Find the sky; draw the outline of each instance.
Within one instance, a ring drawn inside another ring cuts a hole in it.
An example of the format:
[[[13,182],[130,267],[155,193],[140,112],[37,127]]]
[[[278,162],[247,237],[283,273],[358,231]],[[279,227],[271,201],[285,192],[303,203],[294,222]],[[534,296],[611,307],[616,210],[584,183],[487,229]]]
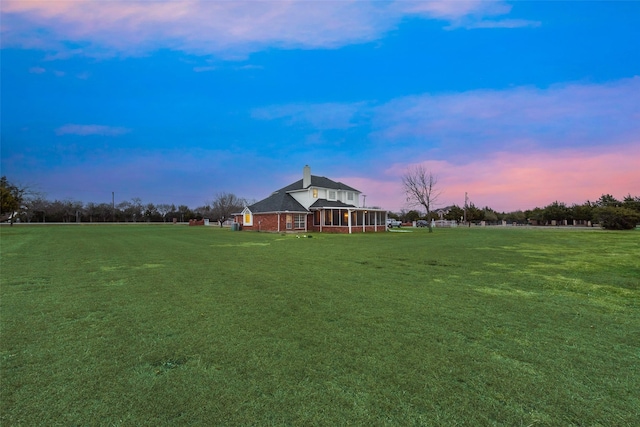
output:
[[[171,1],[3,0],[0,4],[0,93],[1,173],[11,181],[41,192],[47,199],[107,203],[139,199],[144,203],[173,203],[194,208],[208,204],[224,191],[254,202],[301,178],[304,165],[310,165],[312,174],[343,182],[367,195],[365,204],[395,211],[409,208],[400,178],[419,164],[438,177],[439,206],[464,205],[466,192],[472,204],[502,212],[531,209],[559,201],[569,205],[597,199],[603,194],[640,196],[640,1],[441,1]]]

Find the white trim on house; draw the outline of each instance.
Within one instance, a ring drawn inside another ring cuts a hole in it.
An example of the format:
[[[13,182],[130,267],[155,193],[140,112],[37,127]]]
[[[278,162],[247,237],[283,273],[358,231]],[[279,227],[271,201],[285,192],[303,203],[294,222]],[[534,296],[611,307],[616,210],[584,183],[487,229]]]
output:
[[[248,207],[245,207],[241,213],[242,215],[242,220],[243,225],[249,226],[253,226],[253,214]]]

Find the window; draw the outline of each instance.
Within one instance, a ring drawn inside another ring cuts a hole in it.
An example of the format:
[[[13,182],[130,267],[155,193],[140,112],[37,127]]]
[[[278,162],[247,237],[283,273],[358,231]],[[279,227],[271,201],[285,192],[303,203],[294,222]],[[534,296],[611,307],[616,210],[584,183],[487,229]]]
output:
[[[253,220],[251,212],[246,211],[243,216],[243,225],[248,226],[252,226],[252,220]]]
[[[347,199],[350,201],[352,201],[354,197],[352,196],[354,196],[352,192],[348,192],[347,195]]]
[[[304,229],[305,227],[305,215],[301,214],[296,214],[294,220],[294,227],[297,229]]]
[[[329,191],[328,199],[331,200],[336,200],[336,191],[332,190]]]
[[[330,226],[331,224],[332,226],[332,211],[330,210],[326,210],[324,211],[325,215],[325,220],[324,225]]]
[[[316,188],[315,187],[312,191],[313,195],[313,198],[318,198],[318,189]]]
[[[287,214],[286,217],[286,229],[292,229],[293,224],[292,221],[292,216],[291,214]]]

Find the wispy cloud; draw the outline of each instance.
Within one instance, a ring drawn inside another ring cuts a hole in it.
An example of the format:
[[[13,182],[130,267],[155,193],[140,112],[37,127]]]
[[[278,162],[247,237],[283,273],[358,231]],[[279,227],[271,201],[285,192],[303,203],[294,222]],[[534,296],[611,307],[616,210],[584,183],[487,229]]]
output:
[[[197,66],[193,68],[194,73],[195,72],[199,72],[197,73],[203,72],[214,71],[218,69],[218,67],[216,66]]]
[[[540,26],[543,24],[539,21],[535,21],[516,19],[505,19],[503,20],[480,20],[467,23],[462,26],[467,29],[485,29],[502,28],[506,29],[521,28],[535,28]],[[454,29],[458,27],[448,27],[448,29]]]
[[[439,19],[447,21],[453,21],[468,17],[476,17],[500,15],[506,14],[510,12],[511,6],[501,1],[471,0],[473,1],[456,0],[458,1],[396,1],[391,7],[403,13],[414,15],[422,15],[430,18]]]
[[[518,19],[487,19],[491,17],[495,17],[510,14],[511,6],[503,2],[497,1],[439,1],[405,2],[396,2],[396,7],[404,13],[420,15],[430,19],[439,19],[449,23],[443,28],[450,30],[461,28],[467,29],[494,28],[512,28],[535,27],[540,26],[542,22]]]
[[[272,106],[255,109],[252,112],[252,117],[261,120],[284,120],[288,125],[301,126],[307,126],[315,130],[347,129],[355,126],[359,115],[366,111],[366,104],[362,103],[353,103],[349,104],[341,103],[323,103],[321,104],[292,104]]]
[[[92,135],[113,136],[119,136],[130,132],[132,130],[125,128],[91,124],[89,125],[67,124],[56,129],[55,133],[58,135],[73,135],[88,136]]]
[[[47,69],[40,66],[36,66],[29,68],[29,73],[34,74],[40,74],[51,73],[57,77],[65,77],[67,74],[67,72],[61,70],[51,69]],[[86,80],[90,77],[90,73],[86,72],[76,73],[75,77],[82,80]]]
[[[3,16],[2,47],[15,46],[48,50],[57,58],[67,55],[137,55],[161,48],[166,48],[200,54],[215,54],[223,56],[242,56],[266,47],[295,48],[330,48],[375,40],[394,28],[407,16],[417,16],[427,19],[439,19],[454,25],[458,22],[474,22],[488,16],[509,14],[510,7],[501,1],[474,1],[370,2],[353,0],[336,2],[283,0],[279,1],[210,1],[198,0],[178,2],[117,1],[99,2],[86,0],[60,1],[28,1],[6,0],[0,5]]]
[[[630,137],[640,134],[640,76],[604,84],[571,84],[557,85],[544,89],[529,87],[519,87],[502,90],[478,90],[459,93],[435,95],[427,94],[396,99],[378,107],[374,113],[374,136],[388,142],[413,146],[426,144],[432,148],[455,149],[464,146],[474,145],[480,150],[486,148],[506,150],[514,150],[526,147],[549,148],[573,146],[586,148],[628,141]]]

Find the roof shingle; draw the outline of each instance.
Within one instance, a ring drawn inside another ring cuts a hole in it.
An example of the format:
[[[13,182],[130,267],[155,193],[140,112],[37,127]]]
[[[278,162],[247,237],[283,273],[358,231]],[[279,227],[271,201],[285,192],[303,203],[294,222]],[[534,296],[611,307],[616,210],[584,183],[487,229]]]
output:
[[[283,212],[283,211],[296,212],[307,212],[309,211],[290,195],[288,193],[278,190],[268,197],[248,207],[252,213]]]
[[[311,175],[311,182],[310,186],[330,189],[337,190],[343,190],[359,192],[359,191],[343,183],[334,181],[328,178],[324,177],[317,176]],[[304,189],[303,184],[303,180],[301,179],[283,188],[278,191],[292,191]]]

